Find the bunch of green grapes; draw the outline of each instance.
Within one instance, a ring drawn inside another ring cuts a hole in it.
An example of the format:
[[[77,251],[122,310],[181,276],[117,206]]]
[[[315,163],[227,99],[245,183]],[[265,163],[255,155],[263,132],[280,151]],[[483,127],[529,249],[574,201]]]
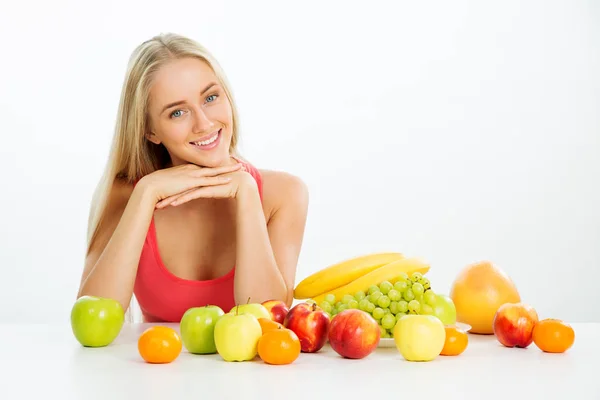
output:
[[[389,281],[384,281],[377,285],[372,285],[367,292],[359,291],[353,295],[347,294],[337,300],[333,294],[327,294],[319,306],[333,317],[344,310],[354,308],[367,312],[375,319],[380,327],[382,338],[393,338],[393,330],[396,323],[402,316],[409,314],[420,314],[433,315],[433,307],[436,301],[436,295],[431,288],[430,281],[419,272],[415,272],[409,277],[406,273],[402,273],[397,279],[393,280],[394,284]]]

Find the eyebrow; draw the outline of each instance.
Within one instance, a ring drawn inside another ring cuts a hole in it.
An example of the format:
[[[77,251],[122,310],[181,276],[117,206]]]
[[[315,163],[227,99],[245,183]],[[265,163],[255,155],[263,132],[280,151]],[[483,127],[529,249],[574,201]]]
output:
[[[175,106],[180,105],[185,103],[184,99],[179,101],[173,102],[168,104],[164,106],[161,112],[161,114],[168,109]],[[201,95],[208,91],[208,90],[217,85],[217,83],[215,82],[211,82],[201,91]]]

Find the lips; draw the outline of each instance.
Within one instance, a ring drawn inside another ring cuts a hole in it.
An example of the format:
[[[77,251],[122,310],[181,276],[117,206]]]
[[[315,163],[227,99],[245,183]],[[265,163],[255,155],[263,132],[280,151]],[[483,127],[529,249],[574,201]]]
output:
[[[188,142],[191,144],[198,147],[203,147],[208,146],[214,143],[219,137],[221,133],[222,129],[219,129],[219,130],[208,135],[203,136],[203,137],[198,140],[193,142]]]

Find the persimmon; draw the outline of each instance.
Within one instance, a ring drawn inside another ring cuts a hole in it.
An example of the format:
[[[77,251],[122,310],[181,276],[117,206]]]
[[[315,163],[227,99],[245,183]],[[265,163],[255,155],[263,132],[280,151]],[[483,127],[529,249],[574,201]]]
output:
[[[143,332],[138,339],[138,349],[139,353],[144,360],[149,363],[169,363],[175,360],[180,354],[182,350],[182,341],[178,333],[172,328],[164,326],[152,326]]]
[[[295,361],[299,356],[301,352],[301,346],[299,338],[292,330],[282,327],[277,327],[279,328],[269,330],[260,337],[258,344],[258,355],[266,364],[279,365],[289,364]]]
[[[446,337],[444,346],[440,354],[447,356],[455,356],[459,355],[467,348],[468,344],[468,336],[466,332],[454,326],[445,326]]]
[[[573,345],[575,338],[575,334],[573,328],[568,324],[561,320],[555,319],[545,319],[538,322],[533,329],[533,340],[536,346],[544,352],[553,353],[562,353],[568,350]]]

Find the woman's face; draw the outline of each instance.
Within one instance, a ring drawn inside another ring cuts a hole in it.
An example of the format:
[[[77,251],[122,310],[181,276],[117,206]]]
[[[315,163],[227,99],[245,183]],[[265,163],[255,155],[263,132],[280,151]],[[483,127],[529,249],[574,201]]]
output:
[[[216,76],[208,64],[198,59],[186,58],[172,61],[160,68],[150,89],[149,114],[149,131],[146,137],[155,144],[162,143],[170,154],[173,166],[189,163],[210,167],[232,163],[229,151],[232,134],[232,109],[225,92],[219,84]]]

